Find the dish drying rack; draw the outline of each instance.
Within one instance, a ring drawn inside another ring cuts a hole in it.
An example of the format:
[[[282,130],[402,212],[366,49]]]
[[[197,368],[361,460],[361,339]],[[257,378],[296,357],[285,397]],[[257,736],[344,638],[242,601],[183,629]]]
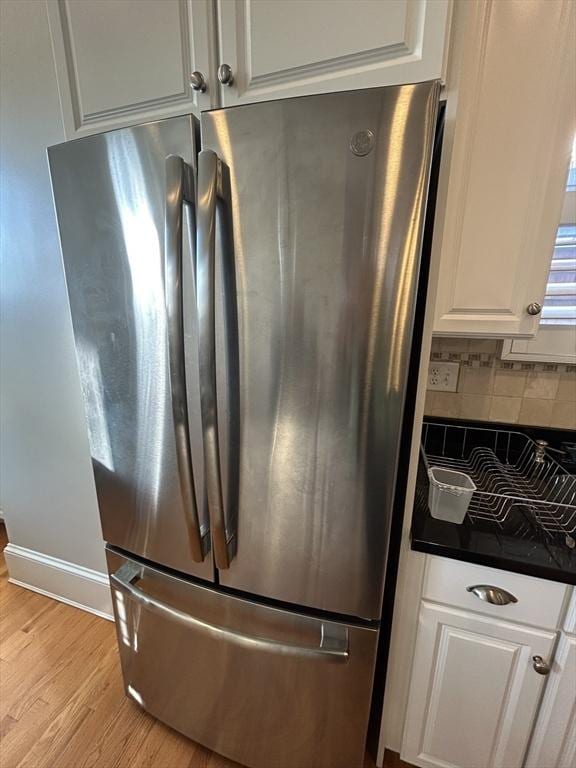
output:
[[[540,441],[536,442],[523,433],[498,429],[459,426],[424,422],[422,437],[422,451],[426,468],[434,466],[455,470],[470,475],[477,489],[473,494],[466,514],[471,523],[495,525],[504,533],[523,538],[539,539],[564,546],[572,550],[576,547],[576,476],[569,474],[550,454],[551,449]]]

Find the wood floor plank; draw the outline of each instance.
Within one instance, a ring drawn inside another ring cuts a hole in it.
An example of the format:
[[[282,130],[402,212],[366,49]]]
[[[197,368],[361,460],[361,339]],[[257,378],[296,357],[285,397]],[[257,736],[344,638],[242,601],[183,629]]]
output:
[[[8,674],[3,680],[5,692],[11,691],[20,684],[35,685],[45,676],[54,674],[56,664],[65,660],[73,647],[78,636],[71,633],[66,636],[62,635],[57,621],[53,621],[46,629],[44,636],[39,636],[26,633],[18,634],[13,632],[8,641],[2,644],[1,655],[7,666]],[[58,618],[56,613],[53,618]]]
[[[53,712],[52,708],[45,702],[41,700],[35,700],[28,710],[22,714],[21,718],[17,721],[17,725],[10,729],[0,742],[0,768],[15,768],[22,760],[49,725]]]
[[[104,656],[93,665],[88,665],[86,674],[76,689],[59,681],[59,689],[55,692],[49,689],[42,691],[42,698],[53,706],[54,716],[49,725],[19,765],[19,768],[51,768],[56,765],[61,766],[65,764],[63,757],[68,745],[87,719],[92,719],[98,704],[108,688],[107,674],[114,649],[109,647]],[[61,694],[64,689],[68,694],[71,689],[73,693],[64,700]]]
[[[0,643],[8,638],[12,632],[22,629],[30,620],[35,620],[44,611],[49,611],[53,607],[46,603],[46,598],[34,592],[15,585],[10,584],[2,577],[0,593],[0,613],[2,620],[0,627]]]
[[[126,735],[134,741],[136,750],[153,724],[153,720],[140,710],[132,716],[132,713],[127,713],[129,702],[125,701],[121,704],[123,692],[116,680],[108,679],[107,686],[93,709],[90,701],[92,712],[74,733],[58,756],[59,765],[63,768],[112,768],[118,756],[124,766],[131,765],[126,744]],[[116,733],[119,727],[123,731],[119,739]]]
[[[54,633],[52,645],[48,645],[44,638],[41,643],[41,651],[35,656],[29,655],[35,652],[36,648],[28,646],[13,664],[11,673],[2,681],[3,695],[0,701],[0,713],[9,713],[18,720],[22,710],[26,709],[30,700],[42,698],[50,703],[60,691],[60,699],[66,699],[70,691],[75,689],[81,682],[93,655],[101,646],[102,640],[108,640],[108,634],[102,631],[102,627],[94,625],[92,621],[86,624],[87,632],[82,632],[82,621],[73,623],[67,622],[63,631]]]
[[[186,768],[193,759],[194,768],[203,768],[208,765],[208,761],[211,753],[195,744],[181,735],[165,727],[160,722],[154,722],[139,750],[135,753],[130,763],[131,768],[167,768],[168,766],[176,768]]]
[[[5,715],[0,722],[0,740],[4,739],[12,728],[19,722],[9,715]]]
[[[31,614],[27,619],[22,622],[22,615],[17,623],[0,641],[0,658],[10,661],[14,659],[15,651],[20,651],[33,643],[40,644],[44,643],[49,646],[52,644],[51,634],[58,636],[61,632],[61,619],[56,602],[51,600],[47,604],[43,602]],[[32,651],[34,658],[38,659],[38,651]],[[22,658],[21,666],[26,666],[26,659]],[[54,621],[54,616],[58,616],[58,621]],[[18,588],[21,592],[26,593],[24,589]]]
[[[88,761],[81,763],[82,768],[123,768],[127,766],[131,768],[139,751],[140,747],[155,723],[153,718],[130,701],[122,694],[122,703],[119,708],[121,710],[109,729],[100,735],[93,747],[93,753]],[[99,761],[93,760],[97,753],[100,755]]]
[[[54,601],[50,601],[52,604],[49,609],[40,613],[34,622],[30,617],[23,621],[20,631],[29,636],[33,647],[23,653],[19,661],[21,668],[26,669],[30,661],[34,659],[35,665],[41,664],[45,661],[51,662],[58,652],[63,653],[67,647],[71,646],[86,628],[81,616],[63,617],[59,609],[59,604]],[[9,651],[12,639],[17,632],[15,629],[6,639],[2,641],[0,654],[4,659]]]
[[[20,630],[18,630],[10,634],[9,638],[1,642],[0,647],[0,657],[9,667],[19,655],[23,649],[24,649],[33,642],[33,638],[30,634]]]
[[[54,762],[54,751],[58,755],[61,748],[71,736],[72,732],[79,728],[81,723],[93,713],[83,702],[75,702],[75,705],[70,705],[60,712],[55,718],[51,719],[50,723],[39,739],[34,743],[17,765],[17,768],[46,768],[56,765],[60,765],[58,757]]]
[[[124,695],[113,624],[77,609],[9,583],[4,558],[0,554],[0,768],[243,768],[237,764],[198,745],[151,717]],[[385,768],[411,768],[392,753],[386,753]],[[5,544],[3,528],[0,524],[0,550]],[[374,762],[367,756],[365,768],[374,768]]]

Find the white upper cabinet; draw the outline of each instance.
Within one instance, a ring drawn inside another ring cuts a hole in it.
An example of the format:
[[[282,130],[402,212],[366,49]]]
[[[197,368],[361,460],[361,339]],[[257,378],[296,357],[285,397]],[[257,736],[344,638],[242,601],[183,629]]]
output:
[[[221,98],[224,106],[310,94],[422,81],[441,77],[447,21],[450,3],[446,0],[217,0],[220,52],[219,64],[229,65],[234,81],[222,87]]]
[[[479,0],[456,4],[453,19],[452,60],[448,72],[447,136],[451,136],[451,155],[445,159],[443,173],[448,174],[445,203],[438,209],[436,231],[442,242],[434,331],[445,335],[512,336],[532,336],[537,331],[539,316],[528,313],[528,304],[543,302],[557,226],[559,222],[574,130],[576,88],[573,77],[576,71],[574,38],[576,4],[571,0]]]
[[[308,94],[421,81],[442,77],[445,42],[451,0],[46,0],[66,136],[71,138],[156,119],[223,106]]]
[[[164,0],[160,2],[135,0],[47,0],[47,5],[58,81],[67,139],[137,123],[208,108],[218,102],[211,61],[214,56],[213,6],[210,0]],[[197,69],[206,80],[206,91],[194,91],[190,84],[190,74]]]

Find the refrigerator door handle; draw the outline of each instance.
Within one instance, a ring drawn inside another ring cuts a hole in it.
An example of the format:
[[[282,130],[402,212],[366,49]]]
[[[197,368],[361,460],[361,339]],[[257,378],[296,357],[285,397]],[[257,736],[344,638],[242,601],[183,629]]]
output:
[[[188,429],[188,416],[184,354],[182,256],[183,240],[183,203],[194,206],[194,178],[192,169],[179,155],[169,155],[165,160],[166,187],[164,248],[164,291],[169,352],[169,367],[171,399],[180,488],[186,519],[192,557],[195,562],[203,562],[209,537],[201,532],[192,473],[192,463]]]
[[[202,150],[198,157],[197,236],[197,300],[201,413],[202,419],[202,433],[205,462],[205,478],[215,561],[217,569],[228,569],[230,564],[229,538],[226,529],[221,479],[216,384],[215,283],[216,210],[217,198],[222,196],[222,163],[212,150]]]
[[[219,626],[195,617],[173,606],[167,604],[140,589],[135,583],[145,575],[146,568],[129,563],[122,566],[110,576],[111,585],[151,612],[211,636],[216,640],[223,640],[250,649],[296,657],[313,659],[339,663],[347,663],[349,659],[349,645],[348,628],[343,625],[318,621],[320,632],[320,640],[317,646],[303,646],[282,642],[276,639],[253,636],[228,628]]]

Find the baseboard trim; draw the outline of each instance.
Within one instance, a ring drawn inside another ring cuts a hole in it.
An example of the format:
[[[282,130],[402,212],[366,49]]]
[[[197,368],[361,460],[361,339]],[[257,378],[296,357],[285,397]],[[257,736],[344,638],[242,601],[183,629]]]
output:
[[[108,575],[32,550],[9,543],[4,550],[9,576],[9,582],[94,614],[108,620],[113,620],[113,614]]]

